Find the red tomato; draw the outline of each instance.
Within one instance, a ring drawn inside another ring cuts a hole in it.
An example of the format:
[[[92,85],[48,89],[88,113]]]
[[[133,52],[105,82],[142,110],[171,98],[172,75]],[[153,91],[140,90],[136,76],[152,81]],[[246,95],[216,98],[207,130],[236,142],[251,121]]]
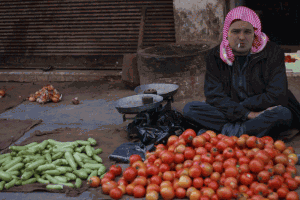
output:
[[[264,162],[262,160],[254,159],[252,160],[251,160],[249,164],[250,170],[254,173],[258,173],[264,169]]]
[[[262,160],[263,161],[265,165],[270,161],[270,157],[267,152],[263,150],[259,150],[254,157],[256,159]]]
[[[116,188],[111,189],[109,193],[109,194],[112,199],[117,199],[115,200],[122,198],[123,194],[122,190],[120,188],[116,187]]]
[[[191,143],[194,137],[196,137],[196,132],[192,129],[186,129],[182,134],[183,139],[188,143]]]
[[[264,171],[259,172],[257,176],[257,180],[262,183],[267,183],[269,181],[270,177],[270,173],[268,171],[264,170]]]
[[[146,171],[148,175],[153,175],[151,176],[155,175],[158,175],[159,173],[159,168],[157,166],[153,165],[149,167],[148,167]],[[124,177],[124,172],[123,175]]]
[[[159,168],[159,171],[162,172],[162,173],[170,170],[170,166],[168,164],[162,163]]]
[[[289,179],[286,179],[286,183],[290,191],[291,189],[292,191],[297,189],[298,188],[298,184],[296,180],[291,178],[287,178]]]
[[[289,191],[291,192],[288,192],[286,196],[286,200],[299,200],[299,196],[297,192],[293,191]]]
[[[109,181],[103,184],[102,185],[102,192],[103,194],[107,194],[108,195],[110,193],[111,189],[116,188],[118,186],[116,182],[114,181]]]
[[[196,155],[196,151],[192,148],[190,147],[186,147],[185,151],[184,152],[184,156],[186,160],[193,160],[194,156]]]
[[[162,178],[160,176],[156,175],[152,176],[150,179],[150,183],[160,185],[162,181]]]
[[[228,146],[228,144],[224,141],[221,140],[221,142],[220,140],[216,146],[220,151],[221,152],[223,152],[225,148],[226,149]]]
[[[235,152],[234,151],[231,147],[226,147],[228,148],[224,149],[223,154],[225,159],[232,158],[235,156]]]
[[[225,177],[237,177],[238,173],[239,173],[237,167],[233,166],[228,166],[230,167],[225,168]]]
[[[114,180],[115,179],[115,175],[110,171],[108,172],[106,172],[104,176],[103,177],[103,178],[107,178],[111,180]]]
[[[263,136],[262,139],[265,143],[274,143],[274,141],[272,137],[268,136]]]
[[[245,173],[240,176],[240,180],[241,184],[248,186],[251,185],[254,179],[254,176],[250,173]]]
[[[181,163],[183,163],[185,159],[184,154],[180,153],[176,153],[174,156],[174,162],[178,164]]]
[[[282,181],[280,180],[278,176],[272,176],[268,182],[268,187],[272,189],[279,189],[281,187],[282,183]]]
[[[213,170],[213,168],[211,164],[209,163],[205,163],[207,162],[200,164],[201,172],[204,177],[210,176],[212,174]]]
[[[232,198],[233,194],[232,189],[230,187],[224,186],[226,187],[221,187],[217,190],[217,194],[220,199],[228,200]]]
[[[127,167],[129,168],[126,168],[123,174],[123,176],[125,180],[130,182],[134,180],[135,179],[137,175],[137,171],[136,169],[132,167]]]
[[[161,155],[161,159],[163,163],[170,164],[173,162],[174,162],[174,153],[168,151],[166,152]]]
[[[219,150],[217,149],[219,148],[213,147],[212,147],[210,151],[211,155],[215,157],[216,156],[220,154]]]
[[[143,176],[139,176],[137,177],[133,180],[133,184],[138,185],[146,186],[147,184],[147,178]]]
[[[172,145],[178,140],[179,140],[179,137],[175,135],[171,135],[168,139],[167,144],[167,146],[171,146]]]
[[[130,165],[131,165],[135,162],[139,160],[142,161],[142,160],[141,156],[137,154],[134,154],[129,157]]]
[[[91,177],[88,181],[88,185],[89,183],[90,187],[99,187],[100,186],[100,182],[101,182],[100,178],[96,176]]]
[[[146,193],[147,192],[151,190],[155,190],[154,191],[160,192],[160,188],[159,185],[155,184],[152,184],[152,183],[148,185],[146,189]]]
[[[190,166],[189,172],[189,176],[193,178],[199,177],[201,174],[201,168],[198,166],[192,166],[191,168]]]
[[[286,148],[286,147],[285,143],[281,140],[278,140],[274,142],[274,145],[275,149],[280,150],[278,151],[283,152]]]
[[[279,163],[274,166],[274,170],[275,174],[280,175],[282,175],[285,171],[285,166],[281,163]]]
[[[198,189],[202,188],[204,181],[202,177],[198,177],[194,178],[192,183],[193,187],[196,187],[194,188]]]
[[[206,143],[206,139],[201,135],[194,137],[192,141],[192,144],[194,148],[203,147],[204,147],[205,143]]]
[[[136,185],[133,189],[133,196],[136,198],[143,198],[145,196],[146,190],[144,186],[140,185]]]
[[[211,165],[213,166],[213,170],[216,172],[222,173],[223,171],[223,166],[222,162],[218,161],[216,161]]]
[[[172,182],[173,181],[175,177],[173,173],[171,171],[167,171],[163,173],[162,177],[164,181],[171,181]]]
[[[111,172],[116,176],[118,176],[122,174],[122,168],[118,165],[112,165],[109,169],[110,173]]]
[[[250,169],[248,164],[241,164],[238,169],[240,173],[241,174],[250,172]]]
[[[254,194],[259,194],[265,197],[268,195],[268,186],[266,184],[260,183],[254,188]]]
[[[255,148],[256,146],[256,142],[257,138],[255,136],[251,136],[246,140],[246,144],[248,148]]]
[[[286,199],[287,194],[289,193],[289,189],[287,188],[282,187],[278,189],[277,192],[278,195],[280,199]]]
[[[184,188],[178,187],[175,192],[175,196],[180,199],[184,199],[182,198],[186,197],[186,190]]]
[[[214,161],[214,157],[210,154],[212,153],[205,153],[207,154],[203,154],[201,157],[201,162],[204,162],[202,163],[206,162],[212,164]]]

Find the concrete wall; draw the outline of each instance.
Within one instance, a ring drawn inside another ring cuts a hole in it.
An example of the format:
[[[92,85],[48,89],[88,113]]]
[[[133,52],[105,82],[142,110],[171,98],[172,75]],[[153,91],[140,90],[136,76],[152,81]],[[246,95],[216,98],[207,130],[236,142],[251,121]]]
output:
[[[199,41],[205,39],[221,42],[223,25],[225,17],[225,0],[173,0],[174,10],[175,25],[176,37],[176,42],[179,43],[186,42]]]

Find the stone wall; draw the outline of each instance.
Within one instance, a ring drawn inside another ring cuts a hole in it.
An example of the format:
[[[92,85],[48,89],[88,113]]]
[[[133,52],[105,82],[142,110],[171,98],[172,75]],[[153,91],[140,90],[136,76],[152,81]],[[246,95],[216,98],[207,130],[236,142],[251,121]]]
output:
[[[212,41],[220,42],[222,38],[222,34],[223,24],[225,18],[224,14],[225,2],[224,0],[192,0],[188,1],[184,0],[174,0],[174,14],[175,22],[176,42],[186,42],[197,41],[205,39],[214,40]]]

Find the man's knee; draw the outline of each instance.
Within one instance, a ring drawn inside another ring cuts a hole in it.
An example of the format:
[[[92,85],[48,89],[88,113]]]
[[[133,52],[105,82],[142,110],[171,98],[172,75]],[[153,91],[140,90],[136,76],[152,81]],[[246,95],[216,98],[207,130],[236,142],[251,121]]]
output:
[[[193,107],[197,107],[200,106],[198,107],[205,105],[205,104],[204,102],[196,101],[192,101],[194,102],[190,102],[185,105],[183,109],[183,114],[185,115],[190,112],[193,108]]]
[[[290,109],[287,108],[282,106],[279,106],[275,108],[277,112],[276,114],[278,118],[278,120],[283,121],[287,123],[289,124],[287,125],[291,125],[293,117],[293,115]]]

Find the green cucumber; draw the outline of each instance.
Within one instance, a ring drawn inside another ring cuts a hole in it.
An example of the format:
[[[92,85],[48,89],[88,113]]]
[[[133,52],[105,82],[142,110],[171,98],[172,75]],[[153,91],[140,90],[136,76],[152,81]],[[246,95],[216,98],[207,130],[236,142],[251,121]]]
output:
[[[36,161],[30,164],[26,169],[26,171],[29,171],[34,170],[40,166],[41,165],[45,164],[47,162],[43,159]]]
[[[22,157],[17,157],[9,163],[3,167],[3,170],[7,170],[13,166],[21,162],[23,159]]]
[[[104,174],[106,170],[106,167],[104,165],[102,166],[98,169],[98,176],[100,176]]]
[[[86,172],[88,174],[92,173],[93,170],[88,168],[82,168],[79,170],[82,170]]]
[[[73,173],[78,177],[82,179],[87,179],[88,177],[88,173],[84,172],[86,171],[80,170],[74,170]]]
[[[10,182],[13,178],[11,174],[1,171],[0,172],[0,179],[6,182]]]
[[[97,144],[96,140],[92,138],[88,138],[88,141],[92,144],[90,145],[95,146]]]
[[[54,178],[58,180],[59,183],[67,183],[68,181],[66,177],[60,176],[54,176]]]
[[[85,147],[85,151],[87,155],[87,156],[91,157],[93,154],[94,149],[89,145],[86,145]]]
[[[47,153],[46,152],[45,157],[48,163],[52,163],[52,158],[50,154],[51,153]]]
[[[88,141],[80,140],[76,140],[77,143],[84,146],[89,145],[90,145],[92,144]]]
[[[25,180],[24,181],[29,179],[30,178],[31,178],[34,173],[33,169],[32,171],[26,171],[22,174],[21,179],[21,180]]]
[[[65,175],[69,180],[76,180],[77,176],[75,174],[67,172]]]
[[[54,178],[50,175],[48,174],[46,174],[45,178],[49,181],[54,184],[58,184],[58,180]]]
[[[84,164],[85,163],[93,164],[97,164],[99,163],[95,160],[89,159],[83,159]]]
[[[84,163],[84,168],[88,168],[94,170],[98,170],[101,166],[102,168],[103,164],[96,164],[86,163],[85,165]]]
[[[73,170],[77,170],[77,164],[74,159],[73,155],[69,152],[65,152],[65,158],[68,162],[70,166],[71,166]]]
[[[74,184],[70,183],[59,183],[59,184],[73,188],[74,188]]]
[[[88,178],[87,177],[87,182],[91,177],[96,176],[97,176],[97,170],[93,170],[90,174]]]
[[[8,189],[14,186],[17,181],[17,179],[12,179],[12,180],[4,185],[5,189]]]
[[[13,166],[7,170],[5,171],[8,172],[17,171],[23,168],[24,167],[24,163],[17,163],[17,164]]]
[[[80,178],[76,178],[75,185],[76,188],[80,188],[82,184],[82,180]]]
[[[52,157],[52,160],[56,160],[62,158],[64,156],[64,152],[57,152],[59,153],[55,153]]]
[[[16,176],[20,175],[20,171],[11,171],[7,172],[9,171],[5,171],[11,175],[15,175]]]
[[[4,187],[4,185],[6,182],[5,181],[1,181],[0,184],[0,191],[2,191]]]
[[[96,155],[101,154],[103,150],[100,148],[96,149],[94,151],[95,156]]]
[[[31,184],[35,183],[36,181],[37,183],[37,179],[36,178],[32,178],[25,181],[22,181],[22,185]]]
[[[35,170],[40,172],[44,171],[48,170],[52,170],[56,169],[56,165],[55,165],[51,163],[52,164],[47,164],[41,165]]]
[[[58,159],[54,161],[51,163],[59,166],[64,165],[69,165],[68,161],[65,159]]]
[[[98,155],[94,154],[92,157],[93,159],[100,163],[102,163],[102,157],[101,159]]]
[[[23,150],[27,150],[28,148],[29,147],[21,146],[10,146],[9,149],[13,151],[18,151],[18,152]]]
[[[62,153],[69,152],[73,153],[75,151],[71,148],[55,148],[52,150],[53,153],[64,152]]]
[[[48,184],[46,187],[46,189],[57,190],[62,190],[63,189],[63,185],[59,184],[55,184],[55,185]]]
[[[62,172],[56,169],[57,170],[47,170],[42,172],[42,174],[54,175],[58,175],[56,176],[63,174]]]
[[[44,184],[49,184],[50,182],[50,181],[42,179],[43,178],[37,178],[37,182]]]
[[[83,153],[77,153],[77,155],[78,155],[83,159],[90,159],[92,158]]]

